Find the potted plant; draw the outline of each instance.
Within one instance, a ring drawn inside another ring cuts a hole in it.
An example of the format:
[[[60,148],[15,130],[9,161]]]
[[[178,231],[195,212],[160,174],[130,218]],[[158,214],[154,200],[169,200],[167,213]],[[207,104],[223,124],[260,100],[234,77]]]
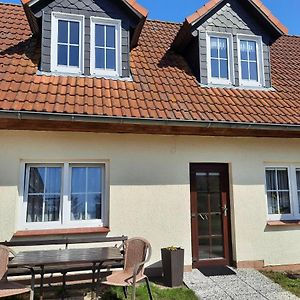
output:
[[[173,247],[169,247],[161,249],[162,263],[164,282],[166,286],[171,287],[177,287],[182,285],[183,283],[184,261],[184,249],[177,247],[171,246]]]

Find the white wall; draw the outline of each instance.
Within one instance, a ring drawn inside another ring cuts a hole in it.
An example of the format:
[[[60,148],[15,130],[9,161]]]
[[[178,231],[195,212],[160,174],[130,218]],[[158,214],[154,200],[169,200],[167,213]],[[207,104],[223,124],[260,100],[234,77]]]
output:
[[[10,239],[19,228],[16,227],[20,206],[18,194],[21,160],[45,161],[78,160],[110,160],[110,236],[124,234],[130,236],[143,236],[150,241],[154,249],[151,265],[160,260],[160,247],[173,245],[184,247],[186,251],[185,264],[191,265],[190,193],[189,182],[189,162],[216,162],[229,163],[231,171],[232,207],[232,223],[234,239],[234,258],[238,261],[264,260],[268,265],[300,263],[300,227],[288,227],[271,229],[266,227],[266,202],[264,188],[264,164],[268,162],[300,162],[300,140],[292,140],[256,138],[184,137],[140,135],[120,135],[84,133],[65,133],[14,131],[0,131],[0,240]]]

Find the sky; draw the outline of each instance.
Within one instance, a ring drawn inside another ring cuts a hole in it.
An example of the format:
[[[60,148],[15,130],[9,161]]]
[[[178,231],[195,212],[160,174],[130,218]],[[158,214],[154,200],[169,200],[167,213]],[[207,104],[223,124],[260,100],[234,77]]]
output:
[[[150,11],[149,18],[152,19],[170,21],[181,22],[188,16],[204,4],[209,0],[138,0],[138,2]],[[272,12],[289,30],[289,34],[296,35],[300,35],[300,0],[262,0],[263,2]],[[0,0],[2,2],[8,2],[19,3],[21,0]]]

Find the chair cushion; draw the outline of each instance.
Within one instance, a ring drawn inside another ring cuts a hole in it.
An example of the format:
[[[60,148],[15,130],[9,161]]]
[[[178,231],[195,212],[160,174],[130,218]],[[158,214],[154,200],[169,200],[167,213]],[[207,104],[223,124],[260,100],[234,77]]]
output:
[[[116,272],[106,278],[106,280],[101,282],[103,284],[117,286],[129,286],[133,284],[133,278],[132,273],[128,273],[123,271],[118,271],[120,272]],[[138,282],[146,278],[146,276],[144,275],[139,274],[136,278],[136,282]]]
[[[30,292],[30,288],[28,288],[23,285],[17,283],[5,281],[0,281],[0,298],[12,296]]]

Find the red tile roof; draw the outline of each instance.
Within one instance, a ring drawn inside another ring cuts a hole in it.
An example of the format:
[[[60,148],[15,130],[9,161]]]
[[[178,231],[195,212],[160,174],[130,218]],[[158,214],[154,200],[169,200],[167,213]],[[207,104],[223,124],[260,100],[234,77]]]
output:
[[[132,50],[131,61],[132,81],[82,77],[40,75],[37,70],[40,57],[40,49],[36,40],[31,37],[31,32],[26,18],[21,6],[0,3],[0,110],[76,114],[146,119],[237,122],[255,123],[294,124],[300,125],[300,37],[283,36],[271,47],[272,75],[274,90],[249,90],[214,88],[201,87],[191,72],[186,62],[182,56],[173,52],[169,48],[181,25],[156,21],[146,21],[145,25],[139,40],[139,46]]]
[[[255,6],[256,6],[269,21],[272,24],[279,29],[282,33],[287,34],[288,34],[288,30],[272,13],[260,0],[248,0]],[[186,18],[186,23],[191,24],[198,20],[204,16],[213,9],[219,4],[225,0],[210,0],[193,14]]]

